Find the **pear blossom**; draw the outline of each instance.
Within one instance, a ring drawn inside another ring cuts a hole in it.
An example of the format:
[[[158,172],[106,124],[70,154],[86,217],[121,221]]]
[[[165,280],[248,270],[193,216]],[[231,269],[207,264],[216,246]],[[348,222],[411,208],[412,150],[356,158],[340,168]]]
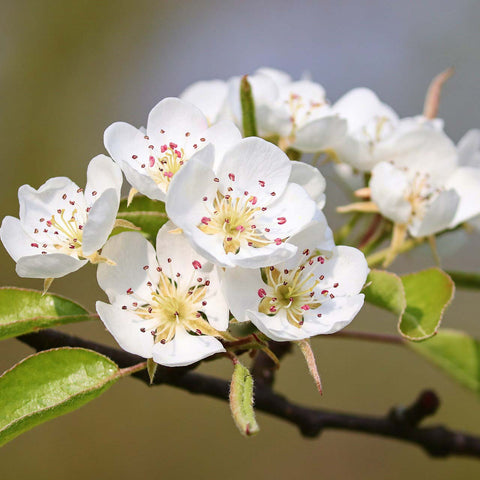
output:
[[[213,125],[224,119],[231,120],[231,114],[228,105],[228,85],[226,81],[216,79],[214,80],[196,82],[185,89],[180,95],[180,99],[190,102],[201,110],[207,119],[209,125]]]
[[[298,247],[297,253],[286,261],[260,269],[244,269],[239,267],[226,270],[223,275],[222,285],[232,313],[240,323],[249,320],[264,334],[275,341],[297,341],[317,335],[334,333],[349,324],[364,304],[364,295],[360,293],[364,285],[369,270],[363,253],[352,247],[343,246],[335,247],[331,233],[322,214],[318,213],[315,221],[289,240]]]
[[[85,190],[66,177],[51,178],[37,190],[28,185],[23,185],[18,192],[20,207],[20,219],[9,216],[4,218],[0,230],[0,238],[11,257],[17,262],[16,270],[19,277],[38,278],[59,278],[77,270],[89,261],[96,263],[108,260],[98,254],[113,229],[119,205],[122,176],[120,168],[106,155],[99,155],[91,160],[87,172],[87,184]]]
[[[176,227],[170,221],[159,230],[156,242],[156,249],[138,232],[122,233],[111,238],[104,247],[104,253],[115,262],[115,266],[100,264],[97,273],[99,286],[107,293],[110,303],[98,301],[96,305],[97,312],[107,328],[124,350],[148,358],[152,358],[156,363],[167,366],[182,366],[194,363],[213,354],[226,351],[217,337],[223,337],[219,330],[227,330],[229,317],[228,307],[221,293],[216,268],[192,249],[183,235],[168,233]]]
[[[381,154],[390,161],[381,161],[373,168],[370,183],[371,197],[383,215],[399,225],[405,225],[412,236],[419,237],[432,235],[449,227],[455,217],[460,196],[449,183],[457,167],[457,153],[454,145],[444,132],[427,124],[418,123],[416,128],[399,130],[386,142],[381,147]]]
[[[399,123],[398,115],[387,105],[379,100],[374,92],[366,88],[356,88],[343,95],[332,107],[332,111],[340,117],[346,120],[348,125],[348,132],[341,142],[337,143],[333,148],[334,156],[338,161],[346,163],[359,170],[366,171],[370,170],[378,161],[375,156],[375,146],[390,136]]]
[[[315,213],[317,203],[323,194],[323,187],[320,181],[308,186],[313,199],[303,187],[290,181],[293,170],[291,161],[278,147],[257,137],[251,137],[242,140],[225,153],[216,165],[214,146],[208,146],[196,154],[173,179],[166,201],[166,210],[170,218],[185,234],[195,249],[209,260],[224,267],[242,266],[252,268],[276,263],[293,255],[297,248],[286,241],[311,221]],[[297,174],[305,184],[310,180],[304,171]]]
[[[107,128],[104,135],[105,147],[115,161],[119,164],[131,186],[137,191],[154,200],[164,201],[167,191],[174,176],[193,154],[211,142],[217,146],[216,151],[219,155],[242,137],[233,123],[227,121],[221,122],[209,128],[207,118],[199,109],[189,102],[175,98],[166,98],[158,103],[150,112],[146,129],[138,129],[124,122],[116,122]]]
[[[248,78],[251,85],[255,104],[258,130],[261,137],[278,139],[278,144],[284,149],[291,147],[303,152],[312,153],[328,150],[341,141],[346,133],[346,122],[333,112],[326,99],[324,87],[310,80],[293,81],[286,73],[270,68],[261,68]],[[230,89],[229,94],[232,112],[237,120],[237,124],[241,124],[240,85],[240,77],[234,77],[229,81]]]

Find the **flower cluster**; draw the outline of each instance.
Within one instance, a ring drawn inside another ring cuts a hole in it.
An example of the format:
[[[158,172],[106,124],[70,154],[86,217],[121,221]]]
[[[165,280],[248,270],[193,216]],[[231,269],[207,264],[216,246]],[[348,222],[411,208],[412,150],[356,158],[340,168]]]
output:
[[[242,138],[241,78],[197,82],[176,98],[165,98],[151,110],[145,129],[118,122],[105,129],[104,144],[111,158],[100,154],[89,163],[85,190],[63,177],[49,179],[38,191],[27,185],[19,188],[20,218],[5,217],[0,230],[0,238],[17,265],[17,272],[21,277],[44,278],[48,287],[51,280],[73,272],[88,262],[98,264],[97,280],[110,302],[97,301],[97,313],[123,349],[166,366],[184,366],[225,350],[227,344],[234,341],[231,325],[250,321],[256,337],[282,341],[302,341],[316,335],[334,333],[350,323],[364,303],[362,291],[369,271],[364,254],[356,248],[336,245],[322,209],[325,203],[325,179],[315,166],[298,160],[305,153],[334,162],[338,174],[350,184],[361,188],[354,193],[363,200],[344,207],[344,211],[378,212],[393,229],[392,249],[397,249],[406,236],[427,237],[455,227],[480,214],[480,131],[472,130],[455,146],[443,130],[443,123],[429,114],[401,119],[369,89],[356,88],[332,104],[328,101],[323,87],[309,79],[294,81],[283,72],[263,67],[249,77],[258,135]],[[130,186],[129,202],[139,193],[166,210],[169,220],[158,230],[155,249],[141,232],[115,233],[114,226],[135,227],[117,219],[123,173]]]

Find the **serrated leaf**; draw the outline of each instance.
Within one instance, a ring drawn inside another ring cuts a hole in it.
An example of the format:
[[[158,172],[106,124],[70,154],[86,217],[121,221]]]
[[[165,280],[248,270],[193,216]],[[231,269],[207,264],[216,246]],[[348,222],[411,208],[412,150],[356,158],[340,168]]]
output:
[[[256,421],[253,406],[253,378],[248,369],[239,362],[237,362],[234,367],[230,389],[230,406],[233,419],[240,432],[246,436],[254,435],[259,432],[259,427]]]
[[[65,348],[46,351],[30,356],[0,376],[0,446],[26,431],[39,424],[74,410],[100,395],[120,377],[121,372],[116,364],[106,357],[95,352],[79,348]]]
[[[40,291],[24,289],[13,287],[0,287],[0,340],[25,334],[39,329],[46,328],[61,324],[65,324],[89,320],[91,316],[83,307],[72,301],[55,294],[47,294],[43,295]]]
[[[429,360],[450,375],[461,384],[480,395],[480,342],[462,331],[443,329],[438,332],[436,336],[425,342],[413,342],[406,344],[416,352]]]
[[[400,332],[405,338],[418,341],[426,339],[436,334],[440,325],[445,310],[453,298],[454,294],[454,284],[449,276],[444,272],[436,267],[418,272],[402,276],[402,281],[404,286],[407,303],[406,309],[398,326]]]
[[[405,292],[401,278],[392,272],[374,269],[370,271],[367,281],[367,286],[364,290],[365,296],[365,300],[374,305],[390,311],[399,317],[405,312],[406,305]]]
[[[147,236],[150,241],[155,241],[158,231],[162,225],[166,223],[168,219],[165,209],[165,203],[152,200],[144,196],[135,196],[127,208],[127,198],[121,200],[117,218],[129,221],[136,226],[141,228],[142,232]],[[117,228],[113,233],[116,234],[126,230],[125,229]]]

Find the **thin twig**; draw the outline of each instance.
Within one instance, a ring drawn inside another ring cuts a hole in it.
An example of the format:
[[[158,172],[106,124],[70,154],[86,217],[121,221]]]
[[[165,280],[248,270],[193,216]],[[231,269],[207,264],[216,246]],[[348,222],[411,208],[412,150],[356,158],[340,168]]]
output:
[[[433,392],[428,392],[427,402],[423,393],[410,407],[405,409],[397,408],[382,416],[373,416],[342,413],[321,409],[313,409],[292,403],[284,397],[275,393],[269,386],[257,382],[255,390],[255,408],[297,426],[304,437],[315,437],[321,434],[323,430],[329,429],[359,432],[401,440],[419,446],[433,457],[444,457],[452,455],[467,456],[480,458],[480,438],[462,432],[454,431],[442,426],[418,427],[417,424],[427,416],[433,414],[438,406],[438,399]],[[194,366],[179,368],[159,367],[153,384],[167,384],[195,394],[201,394],[228,401],[229,395],[229,381],[190,371]],[[54,330],[47,329],[16,338],[39,351],[55,347],[68,346],[80,346],[107,355],[123,368],[139,364],[139,357],[116,349],[68,335]],[[145,369],[132,375],[149,385],[150,379]],[[407,415],[400,415],[403,410]]]

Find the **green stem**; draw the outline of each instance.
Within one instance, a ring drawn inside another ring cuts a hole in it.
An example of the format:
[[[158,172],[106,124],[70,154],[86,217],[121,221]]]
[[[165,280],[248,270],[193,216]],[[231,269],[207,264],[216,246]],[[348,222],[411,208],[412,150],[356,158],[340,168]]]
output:
[[[242,121],[243,127],[244,137],[257,136],[257,128],[256,121],[255,106],[251,86],[248,80],[247,74],[242,77],[240,85],[240,96],[242,112]]]
[[[445,272],[450,276],[455,283],[456,287],[468,289],[476,289],[474,290],[480,289],[480,274],[471,272],[450,271]]]
[[[147,368],[147,361],[137,364],[133,365],[133,366],[121,369],[118,372],[118,377],[122,377],[131,375]]]

